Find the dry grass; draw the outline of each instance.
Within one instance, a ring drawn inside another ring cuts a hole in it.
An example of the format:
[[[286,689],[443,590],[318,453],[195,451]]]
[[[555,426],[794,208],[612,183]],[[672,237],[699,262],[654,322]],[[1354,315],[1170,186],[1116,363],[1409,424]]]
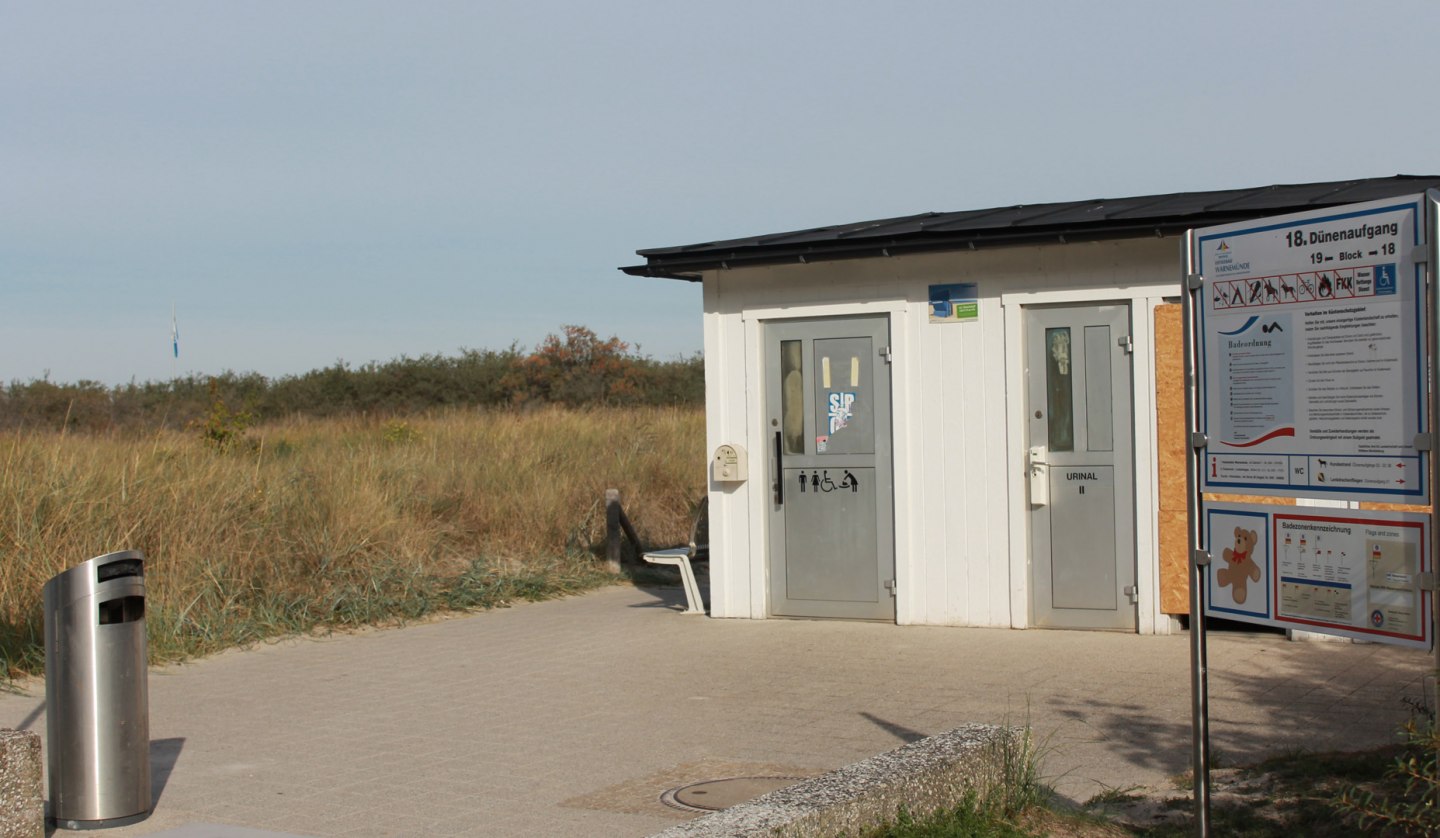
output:
[[[410,420],[299,420],[254,428],[225,452],[206,444],[199,433],[159,432],[145,437],[21,431],[0,433],[0,675],[40,670],[41,588],[46,579],[80,560],[119,549],[140,549],[147,557],[147,616],[152,660],[176,659],[270,636],[325,626],[412,618],[439,609],[484,606],[509,598],[550,595],[603,582],[589,551],[604,538],[603,489],[621,488],[627,511],[647,543],[678,543],[687,534],[691,505],[704,490],[703,416],[695,409],[619,409],[589,412],[549,409],[530,413],[459,411]]]

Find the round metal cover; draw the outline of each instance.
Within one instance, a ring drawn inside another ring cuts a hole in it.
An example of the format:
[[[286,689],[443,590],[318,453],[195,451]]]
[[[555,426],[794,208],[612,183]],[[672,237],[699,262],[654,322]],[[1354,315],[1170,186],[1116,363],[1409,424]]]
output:
[[[758,777],[740,777],[703,781],[667,790],[661,796],[662,802],[674,808],[701,813],[719,811],[753,799],[774,790],[791,785],[803,778],[789,777],[762,776]]]

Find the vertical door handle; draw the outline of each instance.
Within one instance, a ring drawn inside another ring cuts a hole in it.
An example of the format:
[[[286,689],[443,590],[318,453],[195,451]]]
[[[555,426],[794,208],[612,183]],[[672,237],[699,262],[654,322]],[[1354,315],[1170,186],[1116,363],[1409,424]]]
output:
[[[1030,495],[1030,505],[1037,507],[1046,505],[1050,502],[1049,491],[1048,465],[1046,461],[1048,452],[1045,446],[1034,446],[1029,449],[1027,457]]]
[[[783,506],[784,500],[784,478],[782,464],[783,446],[782,431],[776,431],[774,437],[775,467],[775,482],[774,487],[776,504]]]

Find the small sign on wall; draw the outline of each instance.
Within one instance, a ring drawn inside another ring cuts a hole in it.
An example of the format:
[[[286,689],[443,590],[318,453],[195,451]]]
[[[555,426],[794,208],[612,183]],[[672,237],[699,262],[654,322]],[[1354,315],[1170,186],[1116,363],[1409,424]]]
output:
[[[973,283],[929,285],[929,323],[961,323],[978,321],[978,285]]]

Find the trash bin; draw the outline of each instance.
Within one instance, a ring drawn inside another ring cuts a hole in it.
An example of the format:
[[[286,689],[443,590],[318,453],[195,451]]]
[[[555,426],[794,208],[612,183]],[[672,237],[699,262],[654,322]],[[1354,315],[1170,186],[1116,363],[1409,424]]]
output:
[[[50,578],[43,590],[46,672],[47,747],[50,818],[64,829],[104,828],[138,822],[151,814],[144,561],[139,551],[124,551],[99,556]]]

